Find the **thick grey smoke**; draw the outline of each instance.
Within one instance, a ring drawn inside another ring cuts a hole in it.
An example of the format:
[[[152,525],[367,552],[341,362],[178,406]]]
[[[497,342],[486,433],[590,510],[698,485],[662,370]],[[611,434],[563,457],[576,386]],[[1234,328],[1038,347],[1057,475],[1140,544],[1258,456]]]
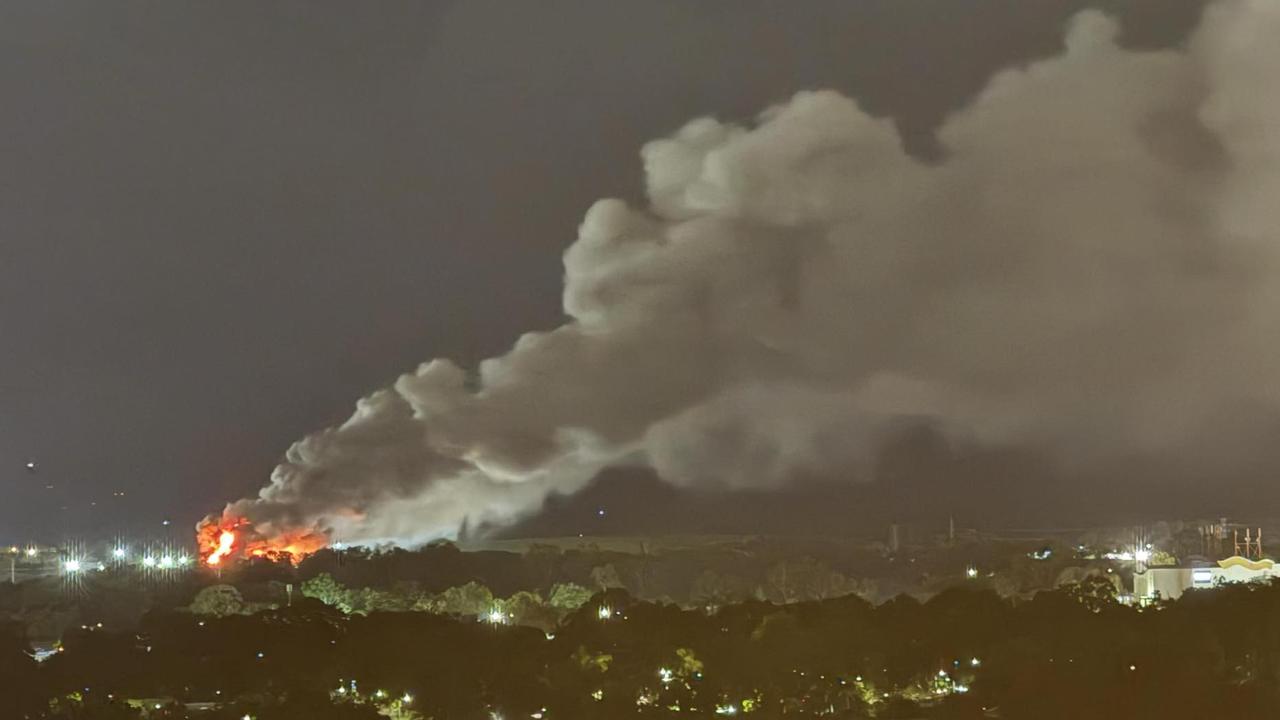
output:
[[[647,463],[669,482],[702,487],[774,487],[803,476],[863,473],[883,436],[909,418],[926,418],[967,442],[1035,445],[1076,466],[1136,455],[1214,464],[1251,448],[1245,429],[1274,419],[1280,409],[1280,83],[1280,2],[1238,0],[1213,6],[1185,51],[1135,52],[1118,47],[1114,22],[1092,11],[1073,18],[1062,56],[998,75],[976,99],[938,130],[945,157],[929,165],[906,154],[891,122],[864,114],[855,101],[831,92],[804,92],[764,112],[750,128],[702,118],[642,150],[650,207],[603,199],[590,209],[565,257],[564,326],[520,337],[511,351],[470,371],[434,359],[361,402],[350,421],[295,443],[260,496],[228,507],[269,533],[316,528],[338,540],[415,542],[454,534],[466,523],[505,522],[535,509],[550,491],[573,492],[610,463]]]

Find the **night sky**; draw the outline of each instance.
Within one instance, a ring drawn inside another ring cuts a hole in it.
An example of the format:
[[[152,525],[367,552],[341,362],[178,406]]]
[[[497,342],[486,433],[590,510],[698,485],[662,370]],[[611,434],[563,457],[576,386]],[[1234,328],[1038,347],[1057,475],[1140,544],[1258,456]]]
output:
[[[895,121],[914,155],[933,157],[932,128],[975,93],[995,69],[1058,53],[1065,19],[1088,4],[1120,13],[1128,45],[1162,46],[1180,43],[1198,16],[1199,2],[840,1],[832,2],[328,2],[106,3],[96,1],[0,3],[0,541],[156,529],[165,518],[185,529],[229,500],[256,492],[291,441],[349,416],[355,399],[433,356],[467,364],[504,351],[520,333],[561,323],[562,257],[587,207],[598,197],[641,198],[638,148],[699,114],[737,120],[808,88],[834,88]],[[537,532],[576,531],[552,512]]]

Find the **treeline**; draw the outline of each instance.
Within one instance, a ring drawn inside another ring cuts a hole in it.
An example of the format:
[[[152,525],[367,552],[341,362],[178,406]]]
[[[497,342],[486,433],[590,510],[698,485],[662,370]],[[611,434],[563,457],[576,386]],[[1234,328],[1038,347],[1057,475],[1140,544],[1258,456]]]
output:
[[[0,635],[0,667],[15,718],[140,717],[128,700],[146,699],[152,716],[184,717],[184,703],[219,703],[203,718],[277,720],[389,716],[400,720],[520,718],[750,717],[1096,719],[1276,717],[1280,711],[1280,585],[1250,585],[1189,592],[1176,602],[1145,611],[1117,604],[1106,580],[1091,579],[1017,603],[992,591],[958,586],[921,603],[905,595],[876,606],[854,596],[785,605],[756,601],[728,604],[712,612],[637,600],[621,589],[596,593],[547,631],[431,612],[344,612],[308,596],[295,599],[291,607],[221,617],[184,612],[151,612],[136,633],[117,633],[91,626],[68,633],[62,651],[39,667],[25,655],[18,634]]]
[[[531,544],[524,553],[493,551],[461,551],[449,542],[440,542],[413,551],[396,548],[325,550],[306,558],[296,570],[296,577],[304,581],[323,574],[348,587],[403,593],[407,585],[420,592],[433,593],[474,582],[491,589],[495,595],[508,596],[523,590],[548,594],[557,584],[573,584],[596,590],[624,588],[637,597],[689,605],[701,605],[753,599],[787,602],[824,599],[852,593],[875,600],[882,587],[873,577],[891,576],[900,569],[878,552],[816,542],[806,547],[756,540],[678,549],[656,549],[641,541],[625,552],[594,547],[563,549],[550,544]],[[262,567],[261,576],[283,581],[278,569]],[[952,561],[951,575],[959,577],[964,565]]]

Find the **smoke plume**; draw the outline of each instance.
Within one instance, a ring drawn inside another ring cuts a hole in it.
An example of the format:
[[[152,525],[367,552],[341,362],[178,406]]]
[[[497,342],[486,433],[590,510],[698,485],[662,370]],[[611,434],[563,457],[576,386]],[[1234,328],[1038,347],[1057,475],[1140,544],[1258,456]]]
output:
[[[609,464],[648,464],[669,482],[700,488],[771,488],[809,477],[866,478],[876,449],[901,424],[926,419],[960,442],[1038,447],[1064,466],[1084,468],[1116,458],[1152,457],[1193,469],[1234,462],[1270,445],[1265,435],[1280,418],[1280,205],[1280,42],[1280,2],[1239,0],[1213,5],[1185,49],[1141,53],[1119,47],[1115,22],[1091,10],[1072,19],[1061,56],[1002,73],[937,131],[943,156],[929,163],[906,154],[894,126],[835,92],[802,92],[743,126],[703,117],[642,148],[648,208],[606,198],[590,208],[564,258],[564,325],[524,336],[506,353],[469,370],[436,358],[361,401],[349,421],[296,442],[259,496],[228,505],[227,516],[248,518],[263,533],[319,532],[336,541],[412,543],[455,534],[467,524],[506,523],[536,509],[549,492],[574,492]]]

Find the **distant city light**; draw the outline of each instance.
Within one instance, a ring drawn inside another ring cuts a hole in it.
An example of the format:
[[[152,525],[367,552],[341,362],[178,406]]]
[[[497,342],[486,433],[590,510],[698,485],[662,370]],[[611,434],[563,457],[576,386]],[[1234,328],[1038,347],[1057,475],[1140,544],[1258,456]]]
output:
[[[113,556],[116,558],[123,558],[126,553],[125,548],[118,547],[113,550]]]
[[[401,699],[403,703],[413,703],[413,697],[410,693],[405,693]]]
[[[25,554],[29,557],[33,557],[37,555],[38,550],[34,547],[28,547]]]
[[[599,619],[603,620],[607,620],[611,618],[613,614],[613,610],[608,606],[601,606],[598,610],[597,614]]]
[[[503,624],[506,620],[506,615],[499,609],[495,608],[489,612],[487,618],[490,623],[495,624]]]
[[[971,566],[966,569],[966,577],[970,579],[975,579],[978,575],[978,570],[974,567]]]
[[[1151,557],[1151,552],[1144,548],[1143,549],[1139,549],[1134,552],[1133,556],[1136,561],[1141,563],[1145,563],[1149,561]]]
[[[161,557],[159,561],[159,567],[167,569],[173,567],[174,561],[171,556],[166,555]]]
[[[80,560],[70,559],[64,562],[63,566],[65,571],[70,572],[77,572],[81,570],[81,564]]]
[[[976,657],[970,659],[970,665],[973,667],[979,667],[981,664],[981,660]]]
[[[153,567],[156,565],[156,561],[154,557],[150,556],[145,556],[142,561],[143,565],[147,567]]]

